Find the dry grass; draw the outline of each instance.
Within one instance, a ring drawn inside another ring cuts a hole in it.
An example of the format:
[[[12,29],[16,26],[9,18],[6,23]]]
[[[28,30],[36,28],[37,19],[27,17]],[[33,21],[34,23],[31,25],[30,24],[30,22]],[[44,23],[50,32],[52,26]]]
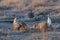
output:
[[[44,35],[41,34],[43,33],[31,33],[33,34],[27,33],[22,33],[22,36],[21,34],[17,35],[8,35],[8,37],[4,36],[1,36],[1,39],[4,39],[9,40],[7,39],[12,40],[30,40],[28,39],[33,40],[41,40],[42,38],[42,36],[44,36],[44,40],[55,40],[53,39],[58,40],[60,40],[60,32],[44,32]],[[13,34],[13,33],[12,32],[12,34]]]
[[[41,12],[41,11],[46,11],[50,9],[57,9],[57,10],[60,10],[60,5],[59,5],[60,3],[59,3],[59,0],[56,1],[56,2],[53,2],[54,0],[50,0],[48,1],[48,0],[3,0],[0,2],[0,5],[3,7],[3,6],[8,6],[8,7],[10,6],[10,7],[14,7],[12,8],[12,11],[16,10],[15,11],[17,11],[20,10],[24,12],[27,13],[28,11],[25,11],[31,9],[34,13],[38,14],[39,12]],[[50,4],[54,6],[49,6]],[[28,3],[28,5],[26,5]],[[28,2],[25,1],[28,1]],[[29,2],[30,1],[30,2]],[[14,8],[14,9],[13,9]],[[54,11],[53,12],[54,12]]]

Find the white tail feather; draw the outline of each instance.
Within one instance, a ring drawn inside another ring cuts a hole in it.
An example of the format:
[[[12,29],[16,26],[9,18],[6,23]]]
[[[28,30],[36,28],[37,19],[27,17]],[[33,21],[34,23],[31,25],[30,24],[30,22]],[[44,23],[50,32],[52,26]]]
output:
[[[47,22],[47,23],[49,26],[53,23],[52,22],[50,18],[51,17],[48,17]]]
[[[13,24],[16,23],[16,18],[14,18]]]

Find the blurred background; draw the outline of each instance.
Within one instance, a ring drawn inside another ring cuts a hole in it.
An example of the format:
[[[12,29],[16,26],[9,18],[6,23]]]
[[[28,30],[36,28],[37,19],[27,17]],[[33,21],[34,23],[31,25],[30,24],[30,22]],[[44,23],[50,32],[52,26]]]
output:
[[[12,24],[14,19],[14,17],[17,17],[18,19],[17,20],[19,23],[20,21],[24,21],[29,27],[32,27],[33,24],[36,24],[42,21],[46,21],[47,20],[47,16],[49,16],[52,19],[52,22],[53,22],[53,27],[57,28],[58,30],[60,30],[60,0],[0,0],[0,26],[2,26],[4,29],[8,29],[11,28],[13,24]],[[13,36],[7,37],[10,38],[12,40],[14,39],[15,40],[16,39],[16,40],[32,40],[32,39],[27,39],[31,37],[30,35],[33,35],[29,33],[29,34],[21,35],[19,36],[19,35],[16,35],[16,36],[13,35]],[[38,33],[33,34],[34,35],[34,37],[36,36],[38,36],[37,38],[34,38],[34,40],[40,40],[39,38],[40,38],[40,34]],[[58,38],[56,37],[56,35],[50,35],[49,38],[51,37],[53,37],[52,39],[49,39],[49,40],[55,40],[55,37],[57,38],[56,40],[58,40]],[[6,38],[3,35],[1,40],[4,38]],[[57,34],[59,34],[59,32]],[[46,40],[48,40],[47,38]],[[9,39],[6,39],[9,40]],[[26,35],[28,35],[26,36]],[[57,35],[59,37],[59,36]],[[16,37],[16,36],[18,36]],[[27,37],[29,37],[27,38]],[[19,38],[21,38],[19,39]],[[56,27],[55,26],[56,26]],[[38,35],[37,35],[38,34]],[[49,35],[49,34],[48,34]],[[15,37],[15,38],[14,37]],[[24,37],[24,38],[23,38]],[[26,37],[26,38],[25,37]],[[24,38],[25,38],[25,39]]]

